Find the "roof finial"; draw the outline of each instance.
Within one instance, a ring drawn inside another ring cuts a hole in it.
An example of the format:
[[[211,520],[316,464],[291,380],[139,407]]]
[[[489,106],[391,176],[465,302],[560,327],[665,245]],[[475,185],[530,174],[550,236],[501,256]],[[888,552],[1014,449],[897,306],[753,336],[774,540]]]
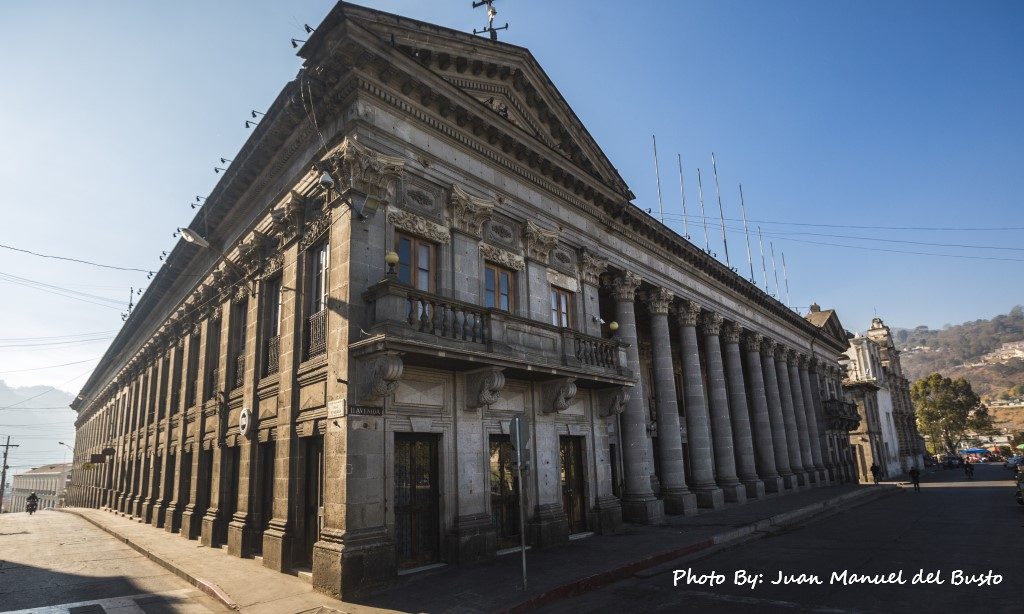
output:
[[[478,8],[485,5],[487,6],[488,23],[488,27],[478,30],[474,29],[473,35],[488,32],[492,41],[497,41],[497,30],[508,29],[508,22],[503,26],[495,28],[493,22],[498,12],[493,5],[494,0],[479,0],[472,3],[472,8]]]

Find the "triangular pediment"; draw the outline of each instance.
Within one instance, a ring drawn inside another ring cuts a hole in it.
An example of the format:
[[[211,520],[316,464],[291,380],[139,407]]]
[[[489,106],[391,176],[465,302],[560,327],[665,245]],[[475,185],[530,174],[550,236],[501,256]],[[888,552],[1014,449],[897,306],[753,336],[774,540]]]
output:
[[[834,309],[809,313],[806,319],[821,330],[826,337],[840,346],[844,348],[848,347],[849,343],[846,332],[837,315]]]
[[[417,62],[420,68],[454,87],[482,111],[488,109],[517,130],[525,140],[532,140],[536,148],[552,152],[565,164],[575,167],[577,174],[589,176],[618,192],[627,200],[634,198],[621,176],[527,49],[391,14],[346,3],[339,3],[322,25],[348,20],[369,31],[373,37]]]

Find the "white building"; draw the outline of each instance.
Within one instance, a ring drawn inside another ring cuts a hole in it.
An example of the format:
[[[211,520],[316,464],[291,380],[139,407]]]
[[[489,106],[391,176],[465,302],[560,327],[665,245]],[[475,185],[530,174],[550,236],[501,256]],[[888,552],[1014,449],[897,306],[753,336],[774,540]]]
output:
[[[59,507],[64,495],[72,464],[47,464],[24,473],[12,476],[12,494],[9,512],[15,512],[24,511],[28,495],[34,492],[38,498],[38,510],[49,509]]]

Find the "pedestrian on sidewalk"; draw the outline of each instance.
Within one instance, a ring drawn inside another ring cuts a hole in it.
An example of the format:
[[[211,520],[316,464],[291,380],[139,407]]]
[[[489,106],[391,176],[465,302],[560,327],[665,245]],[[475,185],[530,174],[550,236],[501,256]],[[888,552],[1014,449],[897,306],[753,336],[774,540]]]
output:
[[[910,469],[909,474],[910,479],[914,487],[915,492],[920,492],[920,472],[916,465]]]
[[[870,468],[873,478],[874,484],[878,485],[881,469],[877,464],[878,463],[873,463]]]

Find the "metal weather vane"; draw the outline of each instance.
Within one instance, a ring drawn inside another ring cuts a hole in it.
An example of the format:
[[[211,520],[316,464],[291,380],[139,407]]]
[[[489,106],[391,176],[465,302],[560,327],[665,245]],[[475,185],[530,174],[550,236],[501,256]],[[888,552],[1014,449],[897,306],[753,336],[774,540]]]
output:
[[[472,8],[478,8],[485,5],[487,6],[488,23],[487,27],[479,30],[475,29],[473,31],[474,35],[488,32],[491,40],[498,41],[497,32],[499,30],[508,29],[509,26],[507,22],[502,27],[494,27],[494,19],[497,15],[497,11],[493,5],[494,0],[481,0],[472,2]]]

